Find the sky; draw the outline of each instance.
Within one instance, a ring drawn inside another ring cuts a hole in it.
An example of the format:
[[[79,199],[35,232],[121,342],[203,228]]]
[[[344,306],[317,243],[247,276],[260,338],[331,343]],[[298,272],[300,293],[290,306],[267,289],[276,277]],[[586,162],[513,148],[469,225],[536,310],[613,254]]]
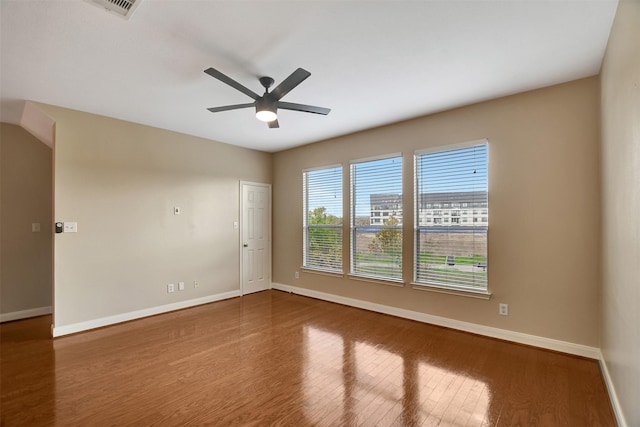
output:
[[[418,193],[446,192],[488,191],[488,143],[479,145],[416,155],[416,173],[419,178]],[[403,160],[401,156],[351,164],[351,176],[357,188],[355,200],[356,216],[369,216],[371,211],[370,202],[370,194],[402,194],[402,182]],[[343,211],[343,192],[342,179],[344,175],[342,166],[307,171],[309,211],[321,206],[326,208],[328,213],[341,218]],[[413,189],[413,182],[408,186]]]

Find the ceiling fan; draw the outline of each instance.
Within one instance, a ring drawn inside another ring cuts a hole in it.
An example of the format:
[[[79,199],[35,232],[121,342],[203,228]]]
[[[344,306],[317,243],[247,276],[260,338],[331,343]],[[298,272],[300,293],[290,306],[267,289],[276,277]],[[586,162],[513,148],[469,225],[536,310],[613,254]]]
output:
[[[255,102],[249,103],[239,104],[208,108],[211,112],[218,112],[251,107],[256,107],[256,117],[260,120],[268,123],[268,128],[279,128],[277,117],[277,110],[282,109],[326,115],[332,110],[327,108],[281,101],[282,98],[312,74],[300,67],[296,70],[270,92],[269,89],[274,83],[274,79],[270,77],[259,77],[260,84],[265,88],[265,93],[261,96],[217,70],[213,68],[208,68],[204,72],[209,75],[234,88],[252,98]]]

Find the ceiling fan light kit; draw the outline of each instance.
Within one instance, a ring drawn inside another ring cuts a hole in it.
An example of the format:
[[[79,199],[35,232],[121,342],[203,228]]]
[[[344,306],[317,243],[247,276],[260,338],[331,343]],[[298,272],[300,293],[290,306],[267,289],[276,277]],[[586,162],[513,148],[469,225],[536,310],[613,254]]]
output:
[[[273,111],[269,111],[271,110],[263,109],[265,110],[260,110],[256,111],[256,118],[261,121],[266,122],[271,122],[277,119],[277,114]]]
[[[256,100],[256,116],[258,120],[265,122],[271,122],[277,119],[276,106],[275,108],[274,103],[270,102],[266,97],[262,97]]]
[[[252,103],[238,104],[225,106],[208,108],[210,112],[218,112],[251,107],[255,107],[257,119],[268,123],[269,128],[278,128],[277,113],[278,108],[288,110],[312,113],[316,114],[327,115],[331,110],[327,108],[308,105],[285,102],[279,101],[283,97],[303,81],[310,76],[309,72],[301,68],[299,68],[283,81],[270,93],[269,88],[274,84],[274,80],[270,77],[260,77],[259,80],[265,90],[264,94],[260,96],[251,90],[217,70],[213,68],[209,68],[204,72],[250,97],[255,101]]]

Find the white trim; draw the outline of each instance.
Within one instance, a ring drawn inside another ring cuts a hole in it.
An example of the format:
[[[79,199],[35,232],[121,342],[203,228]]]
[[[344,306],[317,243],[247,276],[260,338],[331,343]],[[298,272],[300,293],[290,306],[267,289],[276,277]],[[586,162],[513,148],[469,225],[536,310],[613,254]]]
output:
[[[41,307],[30,309],[0,314],[0,323],[17,320],[40,316],[47,315],[52,313],[52,306],[47,306],[45,307]]]
[[[403,159],[403,153],[401,152],[395,152],[397,153],[393,153],[375,156],[369,157],[350,160],[349,163],[351,165],[367,162],[379,160],[383,160],[393,158],[399,157],[399,158]],[[403,172],[404,174],[404,170],[403,168]]]
[[[628,425],[624,416],[620,402],[618,399],[616,391],[607,366],[606,361],[602,353],[600,351],[599,361],[605,384],[607,388],[610,399],[614,412],[619,427],[627,427]]]
[[[467,332],[547,349],[594,359],[600,359],[600,352],[598,348],[542,337],[462,321],[399,308],[336,295],[273,282],[271,288],[292,293],[381,313],[435,325],[442,326]]]
[[[240,290],[227,292],[178,302],[116,315],[91,320],[63,326],[55,327],[52,328],[53,337],[57,337],[80,332],[124,322],[173,311],[192,307],[213,302],[232,298],[240,296]]]
[[[450,144],[442,145],[421,149],[414,152],[414,156],[435,152],[440,152],[453,151],[459,149],[471,147],[481,145],[488,144],[489,142],[488,138],[483,138],[475,140],[469,141]]]
[[[302,169],[302,173],[304,173],[312,171],[328,169],[336,168],[340,168],[344,169],[343,165],[342,163],[338,163],[336,164],[324,166],[319,166],[315,167],[305,168]]]

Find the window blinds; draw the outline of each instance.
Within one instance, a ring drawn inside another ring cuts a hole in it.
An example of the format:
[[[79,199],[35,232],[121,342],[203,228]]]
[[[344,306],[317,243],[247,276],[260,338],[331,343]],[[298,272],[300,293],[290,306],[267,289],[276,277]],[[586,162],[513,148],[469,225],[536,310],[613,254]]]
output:
[[[351,166],[351,274],[398,281],[402,279],[402,224],[403,218],[402,195],[402,156],[397,156],[374,160],[354,162]]]
[[[415,159],[416,192],[415,197],[415,237],[416,257],[414,265],[414,279],[416,283],[470,290],[487,291],[488,173],[488,146],[486,142],[459,148],[417,153]]]
[[[304,216],[303,233],[304,238],[303,247],[303,267],[314,269],[342,272],[343,200],[343,187],[342,166],[333,166],[325,168],[303,171]]]

